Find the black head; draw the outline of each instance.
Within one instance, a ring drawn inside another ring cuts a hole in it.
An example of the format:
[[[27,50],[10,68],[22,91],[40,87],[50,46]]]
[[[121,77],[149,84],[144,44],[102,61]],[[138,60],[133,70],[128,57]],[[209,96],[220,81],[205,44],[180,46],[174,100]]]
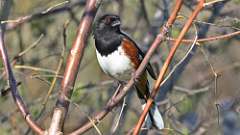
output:
[[[118,31],[120,30],[121,20],[120,22],[120,17],[117,15],[109,14],[105,14],[107,15],[104,15],[97,20],[96,25],[96,29],[99,30],[103,30],[108,31],[106,30],[114,31]]]
[[[94,36],[96,48],[100,54],[101,53],[103,55],[107,55],[111,53],[119,47],[117,46],[120,46],[122,37],[120,27],[121,24],[119,16],[110,14],[105,14],[107,15],[104,15],[98,19],[97,20],[95,24]]]

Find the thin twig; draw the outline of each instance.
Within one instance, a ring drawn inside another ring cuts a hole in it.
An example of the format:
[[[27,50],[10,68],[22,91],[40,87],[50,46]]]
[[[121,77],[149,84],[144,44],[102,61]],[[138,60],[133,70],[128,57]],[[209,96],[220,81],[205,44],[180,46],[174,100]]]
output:
[[[59,3],[48,8],[47,9],[40,12],[29,15],[23,16],[18,18],[14,20],[6,20],[1,22],[1,23],[6,24],[6,30],[11,30],[19,26],[24,23],[34,20],[51,15],[59,13],[66,11],[68,11],[73,8],[77,6],[82,6],[86,4],[85,0],[77,0],[79,1],[69,3],[68,1],[62,2],[59,5]],[[63,5],[65,6],[62,6]]]
[[[59,75],[53,74],[49,74],[45,75],[39,74],[33,74],[29,77],[32,78],[34,78],[39,77],[37,78],[46,77],[47,78],[52,77],[52,78],[56,76],[58,78],[62,79],[63,77],[64,76],[57,74]]]
[[[210,90],[209,86],[199,89],[189,90],[189,89],[177,86],[174,86],[174,89],[178,91],[186,93],[188,95],[194,95],[199,93],[206,92]]]
[[[215,101],[215,105],[217,110],[218,118],[218,125],[219,123],[219,115],[220,117],[219,112],[220,114],[219,110],[219,106],[220,106],[218,102],[217,104],[217,97],[218,85],[218,81],[219,75],[215,70],[215,69],[211,63],[208,57],[203,48],[200,49],[202,53],[203,54],[206,61],[209,65],[214,76],[214,89]]]
[[[66,96],[69,100],[71,97],[74,85],[77,75],[79,67],[87,41],[91,28],[92,24],[98,8],[101,2],[101,0],[88,0],[85,9],[80,23],[78,29],[77,35],[74,43],[73,44],[67,59],[67,63],[65,68],[64,77],[61,84],[61,87],[57,102],[54,110],[53,117],[52,121],[50,125],[49,131],[51,135],[55,135],[57,132],[61,132],[63,128],[66,115],[67,115],[69,105],[69,101],[66,100]],[[62,115],[57,115],[57,114],[61,114]]]
[[[57,4],[50,7],[41,13],[44,14],[45,14],[60,6],[64,5],[69,3],[71,1],[64,1],[62,2]]]
[[[55,74],[56,72],[56,71],[49,69],[44,68],[36,67],[25,65],[14,65],[14,68],[17,69],[26,69],[38,72],[42,72],[51,73]]]
[[[146,22],[148,27],[150,27],[151,26],[147,12],[145,4],[145,0],[140,0],[141,11],[143,14],[143,16]]]
[[[207,6],[213,5],[214,4],[218,2],[223,2],[227,0],[212,0],[212,1],[204,3],[204,7]]]
[[[53,90],[58,77],[56,76],[59,74],[63,64],[64,60],[64,56],[66,48],[66,30],[69,23],[69,21],[68,21],[66,22],[65,22],[63,30],[63,37],[64,41],[62,50],[61,55],[56,71],[55,75],[52,81],[51,85],[49,89],[46,97],[42,105],[45,106],[47,102],[49,97],[51,94]]]
[[[198,43],[205,42],[213,41],[225,39],[228,39],[238,35],[240,35],[240,31],[237,31],[235,32],[223,35],[215,36],[208,37],[206,38],[198,39],[197,41]],[[183,39],[182,42],[185,43],[191,43],[194,41],[190,39]],[[168,36],[167,40],[174,41],[176,41],[176,39],[169,37]]]
[[[38,39],[24,50],[15,56],[14,59],[19,59],[17,58],[21,57],[27,53],[32,49],[36,47],[42,39],[44,36],[44,34],[41,34]]]
[[[218,24],[212,23],[210,23],[212,22],[214,21],[209,20],[212,21],[210,22],[208,22],[203,21],[196,19],[195,18],[194,22],[201,24],[212,26],[223,28],[223,27],[230,28],[234,30],[235,30],[239,31],[240,29],[240,28],[236,27],[233,25],[222,24],[222,22],[220,21],[216,23]],[[188,17],[182,14],[181,15],[180,17],[185,17],[183,18],[188,19]],[[216,15],[214,13],[214,12],[212,14]]]

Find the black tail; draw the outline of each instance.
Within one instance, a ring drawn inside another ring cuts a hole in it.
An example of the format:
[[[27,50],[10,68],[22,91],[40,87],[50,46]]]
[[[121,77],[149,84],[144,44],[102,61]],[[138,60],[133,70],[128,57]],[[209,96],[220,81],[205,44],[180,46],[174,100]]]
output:
[[[153,104],[147,116],[146,115],[145,124],[147,128],[149,128],[153,126],[157,128],[158,129],[163,129],[164,127],[164,123],[160,112],[159,111],[157,106],[155,105],[157,104]],[[137,82],[136,82],[135,86],[137,90],[138,97],[140,98],[142,105],[142,109],[144,109],[146,102],[150,95],[147,77],[145,72],[145,74],[141,75]]]

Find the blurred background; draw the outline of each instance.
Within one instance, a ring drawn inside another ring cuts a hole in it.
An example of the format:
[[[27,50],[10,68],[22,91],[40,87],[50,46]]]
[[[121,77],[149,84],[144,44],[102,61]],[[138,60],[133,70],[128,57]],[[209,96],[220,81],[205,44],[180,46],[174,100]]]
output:
[[[156,100],[163,115],[166,127],[166,133],[170,134],[221,135],[240,135],[240,117],[239,112],[240,90],[239,86],[240,78],[240,36],[235,36],[227,39],[200,43],[193,46],[192,43],[182,43],[175,56],[167,73],[171,74],[162,86]],[[9,55],[12,62],[13,69],[19,85],[19,91],[28,107],[34,119],[44,128],[48,128],[51,118],[53,109],[55,105],[60,84],[64,70],[67,55],[76,35],[76,31],[82,15],[85,3],[85,0],[71,0],[67,1],[59,0],[10,0],[9,11],[9,15],[6,24],[5,40]],[[92,116],[102,109],[117,87],[117,83],[102,72],[98,64],[95,53],[95,48],[92,35],[91,33],[89,39],[79,71],[71,101],[66,123],[64,128],[65,132],[69,132],[84,124]],[[122,29],[130,35],[138,43],[139,47],[146,51],[170,15],[175,2],[170,0],[104,0],[103,1],[97,14],[98,17],[106,13],[111,13],[120,15],[122,22]],[[194,39],[197,32],[198,38],[203,38],[222,35],[240,30],[240,0],[227,0],[207,7],[200,13],[184,39]],[[119,115],[122,108],[122,103],[108,114],[97,126],[103,135],[112,134],[120,135],[129,133],[136,123],[141,113],[141,108],[140,103],[133,88],[128,94],[125,99],[126,105],[119,121]],[[27,135],[34,134],[29,128],[19,112],[8,90],[9,89],[1,60],[0,64],[1,68],[0,88],[1,92],[0,103],[0,133],[3,135]],[[182,8],[177,19],[172,28],[168,31],[168,36],[165,41],[157,50],[151,60],[157,74],[166,58],[173,43],[170,38],[176,38],[179,34],[184,24],[195,8],[197,3],[197,0],[191,1],[185,0]],[[17,19],[33,15],[30,19],[20,25],[14,26],[8,25],[8,22],[13,22]],[[53,90],[46,101],[51,84],[54,77],[58,78]],[[66,29],[66,47],[64,50],[64,26],[68,22]],[[96,129],[92,128],[86,135],[93,135],[98,134]],[[152,129],[145,133],[151,135],[160,134],[156,130]],[[155,82],[151,80],[151,85]]]

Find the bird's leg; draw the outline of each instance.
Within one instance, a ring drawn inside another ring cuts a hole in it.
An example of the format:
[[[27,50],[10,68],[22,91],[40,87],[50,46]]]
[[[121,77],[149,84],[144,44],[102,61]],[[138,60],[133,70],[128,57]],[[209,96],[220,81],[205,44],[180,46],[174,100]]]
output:
[[[120,81],[119,84],[116,90],[113,95],[113,99],[114,98],[119,94],[122,84],[123,85]]]
[[[116,91],[114,92],[113,97],[114,98],[118,95],[121,89],[124,85],[125,82],[121,81],[118,80],[118,86]]]
[[[115,100],[115,99],[120,92],[121,89],[124,83],[120,81],[118,81],[118,85],[119,84],[111,99],[111,103],[112,101],[114,104]]]

